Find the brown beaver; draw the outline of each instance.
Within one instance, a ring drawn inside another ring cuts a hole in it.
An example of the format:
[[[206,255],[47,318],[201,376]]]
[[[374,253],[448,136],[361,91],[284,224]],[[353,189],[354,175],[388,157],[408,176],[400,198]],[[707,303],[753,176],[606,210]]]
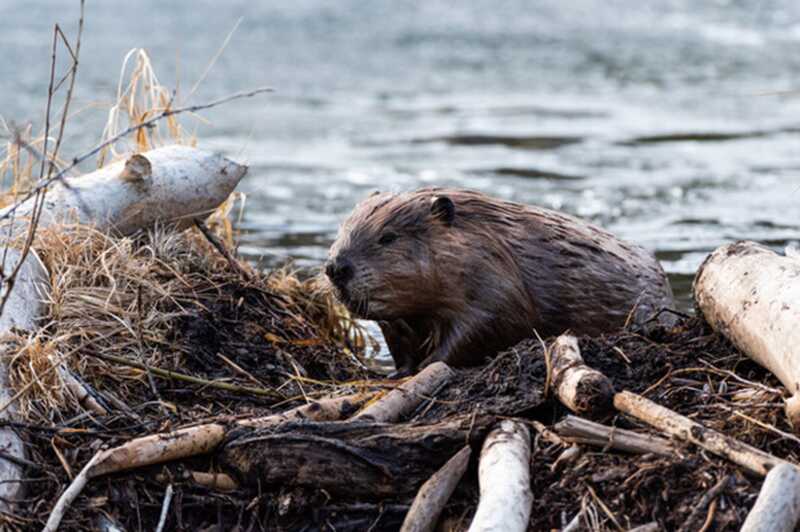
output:
[[[537,333],[544,338],[569,330],[577,334],[597,334],[621,327],[628,321],[643,323],[663,308],[671,307],[674,299],[664,271],[650,253],[580,219],[547,209],[499,200],[473,190],[429,188],[401,194],[376,193],[359,204],[344,222],[331,249],[325,271],[341,301],[358,317],[378,321],[400,375],[439,360],[455,366],[477,364],[493,354]]]

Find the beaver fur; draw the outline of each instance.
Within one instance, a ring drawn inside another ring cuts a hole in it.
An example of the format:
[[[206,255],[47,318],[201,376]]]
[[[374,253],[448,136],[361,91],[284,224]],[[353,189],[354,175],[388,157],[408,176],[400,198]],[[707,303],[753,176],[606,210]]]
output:
[[[650,253],[580,219],[548,209],[500,200],[472,190],[428,188],[400,194],[376,193],[358,204],[342,225],[329,254],[326,271],[338,297],[355,316],[379,322],[398,371],[403,374],[438,360],[457,366],[477,364],[501,350],[537,334],[544,338],[566,332],[595,335],[617,329],[629,322],[642,324],[662,309],[673,306],[673,296],[663,269]]]

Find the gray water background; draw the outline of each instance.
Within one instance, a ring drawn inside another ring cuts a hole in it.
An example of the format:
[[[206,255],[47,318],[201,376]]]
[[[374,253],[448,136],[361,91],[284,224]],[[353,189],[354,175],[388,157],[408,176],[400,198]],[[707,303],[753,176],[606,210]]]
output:
[[[317,0],[279,1],[88,1],[75,108],[88,108],[69,122],[66,155],[79,154],[97,142],[114,95],[122,58],[131,47],[147,48],[162,82],[187,94],[238,19],[243,19],[220,59],[188,103],[199,103],[255,86],[271,85],[276,93],[203,113],[210,123],[184,121],[197,129],[200,146],[223,151],[250,164],[250,173],[240,188],[249,195],[242,229],[242,253],[268,267],[292,259],[300,266],[319,266],[341,220],[358,200],[373,190],[399,190],[434,184],[473,187],[502,197],[563,210],[585,217],[653,250],[669,272],[676,291],[686,305],[691,276],[706,253],[722,243],[744,238],[761,241],[778,249],[800,237],[800,156],[800,1],[473,0],[469,2]],[[78,11],[76,0],[43,0],[30,2],[0,1],[0,114],[8,120],[41,124],[47,85],[52,24],[59,22],[74,36]]]

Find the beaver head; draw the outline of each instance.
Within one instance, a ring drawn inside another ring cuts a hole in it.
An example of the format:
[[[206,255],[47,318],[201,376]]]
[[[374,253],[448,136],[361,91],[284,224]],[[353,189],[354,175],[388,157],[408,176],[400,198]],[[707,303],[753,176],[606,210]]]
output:
[[[454,203],[447,195],[437,195],[435,189],[423,194],[400,194],[376,193],[359,204],[342,225],[336,240],[331,247],[325,273],[333,285],[340,300],[357,316],[375,320],[387,320],[429,313],[441,304],[444,281],[437,267],[438,248],[442,239],[447,239],[456,215]]]

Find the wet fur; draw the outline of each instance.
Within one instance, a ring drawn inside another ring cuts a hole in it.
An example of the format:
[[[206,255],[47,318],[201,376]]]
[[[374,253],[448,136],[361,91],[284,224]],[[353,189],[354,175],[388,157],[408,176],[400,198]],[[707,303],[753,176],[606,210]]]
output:
[[[569,330],[578,334],[600,334],[623,326],[628,319],[640,324],[659,310],[673,305],[672,293],[663,270],[653,256],[640,247],[623,242],[606,231],[573,217],[546,209],[504,201],[470,190],[429,188],[402,194],[375,194],[359,204],[344,223],[330,252],[331,260],[349,259],[355,267],[352,280],[338,290],[339,297],[355,314],[379,322],[398,370],[410,370],[439,359],[455,366],[479,363],[486,357],[536,334],[547,337]],[[430,208],[436,197],[448,197],[456,209],[452,220],[444,219]],[[390,232],[399,236],[392,243],[381,245],[379,239]]]

